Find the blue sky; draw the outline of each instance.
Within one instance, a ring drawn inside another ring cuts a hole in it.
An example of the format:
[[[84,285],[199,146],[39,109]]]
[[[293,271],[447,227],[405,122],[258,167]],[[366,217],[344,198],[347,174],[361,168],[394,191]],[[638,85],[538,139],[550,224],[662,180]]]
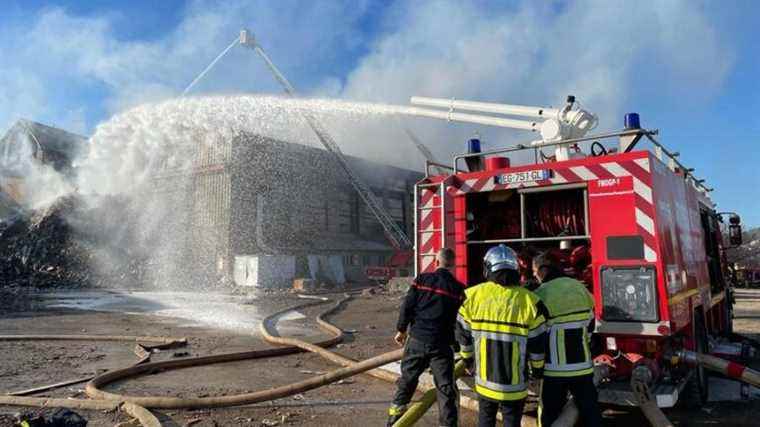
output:
[[[252,28],[277,63],[304,94],[404,104],[411,95],[465,98],[533,105],[557,104],[570,92],[601,117],[603,130],[620,128],[624,112],[639,111],[643,126],[660,129],[662,142],[682,153],[682,159],[715,188],[714,199],[722,210],[739,210],[747,225],[760,225],[758,164],[760,160],[760,56],[758,52],[760,3],[747,0],[722,2],[682,1],[476,2],[444,1],[211,1],[4,1],[0,21],[0,132],[21,116],[90,135],[99,123],[127,108],[176,96],[193,77],[246,26]],[[235,48],[197,88],[197,93],[279,93],[276,83],[250,52]],[[414,121],[415,129],[442,158],[460,149],[473,128]],[[487,141],[493,145],[526,139],[520,132],[483,129]]]

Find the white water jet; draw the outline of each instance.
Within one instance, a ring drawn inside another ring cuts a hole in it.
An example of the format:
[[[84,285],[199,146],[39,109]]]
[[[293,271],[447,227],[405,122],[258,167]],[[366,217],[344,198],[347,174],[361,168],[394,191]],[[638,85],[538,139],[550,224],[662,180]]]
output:
[[[386,116],[394,114],[407,114],[415,109],[399,106],[331,100],[282,98],[269,96],[224,96],[190,97],[141,106],[115,116],[110,120],[99,125],[90,141],[90,155],[80,164],[79,187],[83,193],[113,194],[127,192],[139,186],[155,172],[161,169],[180,169],[189,166],[192,161],[192,146],[199,144],[213,144],[230,140],[241,133],[310,145],[322,148],[303,120],[302,113],[314,114],[330,123],[339,122],[340,126],[331,126],[329,131],[337,133],[339,143],[348,140],[344,145],[348,153],[356,155],[364,149],[360,141],[350,140],[352,130],[362,126],[361,121],[371,116]],[[403,146],[381,147],[390,151],[411,150],[411,144],[396,144]]]

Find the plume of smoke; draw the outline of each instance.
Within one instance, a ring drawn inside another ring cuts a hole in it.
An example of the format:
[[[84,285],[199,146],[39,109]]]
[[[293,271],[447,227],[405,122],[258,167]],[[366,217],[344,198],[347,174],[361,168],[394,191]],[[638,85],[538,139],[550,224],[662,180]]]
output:
[[[666,103],[671,99],[703,101],[712,97],[721,86],[732,66],[735,54],[716,30],[703,6],[688,1],[640,2],[632,10],[626,2],[584,0],[564,3],[560,5],[543,2],[520,2],[502,6],[449,0],[396,3],[392,14],[392,30],[383,34],[347,77],[341,89],[332,92],[349,99],[405,104],[414,95],[557,107],[569,93],[600,116],[600,129],[620,128],[624,108],[641,98],[634,93],[657,94],[658,99]],[[463,150],[463,141],[477,129],[491,147],[530,140],[531,135],[519,131],[491,129],[424,119],[415,121],[414,129],[441,158]],[[375,155],[378,139],[372,137],[383,125],[376,124],[375,129],[364,127],[368,150]]]

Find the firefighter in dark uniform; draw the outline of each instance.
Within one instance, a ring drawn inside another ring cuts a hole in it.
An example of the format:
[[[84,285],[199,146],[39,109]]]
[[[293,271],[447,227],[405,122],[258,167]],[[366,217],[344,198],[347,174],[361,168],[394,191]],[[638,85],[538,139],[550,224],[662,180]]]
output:
[[[547,324],[548,336],[546,352],[547,358],[544,370],[544,377],[541,396],[541,410],[540,420],[542,426],[550,426],[559,416],[568,399],[568,391],[572,396],[579,410],[581,425],[588,427],[601,426],[601,415],[597,401],[598,395],[593,380],[593,362],[590,349],[590,337],[594,327],[594,299],[582,283],[564,275],[558,259],[548,251],[534,258],[533,263],[534,276],[543,284],[535,291],[548,310]]]
[[[401,376],[398,381],[396,393],[389,411],[388,426],[393,425],[403,414],[417,387],[419,376],[430,366],[436,384],[440,426],[456,426],[458,422],[457,403],[457,391],[453,372],[454,364],[454,331],[458,310],[464,297],[464,285],[455,279],[450,270],[454,267],[455,255],[452,250],[444,248],[439,251],[436,258],[438,269],[433,273],[424,273],[416,277],[406,296],[400,311],[395,339],[399,345],[405,345],[404,355],[401,364]]]
[[[497,411],[501,408],[504,426],[520,427],[524,404],[528,391],[528,374],[540,379],[544,363],[545,335],[545,310],[539,298],[532,292],[520,286],[517,256],[512,249],[502,244],[488,250],[484,258],[484,274],[487,282],[468,288],[465,292],[465,300],[460,308],[457,324],[457,340],[460,345],[460,353],[467,364],[467,371],[475,377],[475,390],[479,397],[479,427],[495,427]]]

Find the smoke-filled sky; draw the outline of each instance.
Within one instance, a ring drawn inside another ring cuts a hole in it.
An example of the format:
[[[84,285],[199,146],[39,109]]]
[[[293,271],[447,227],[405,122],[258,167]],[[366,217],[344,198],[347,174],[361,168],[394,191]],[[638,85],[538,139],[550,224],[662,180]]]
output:
[[[526,1],[522,2],[484,1],[235,1],[56,1],[4,0],[0,6],[0,133],[20,116],[90,135],[99,123],[127,108],[176,96],[245,26],[252,30],[273,59],[301,92],[309,96],[404,104],[412,94],[544,106],[559,105],[567,94],[575,94],[585,107],[600,115],[602,130],[620,129],[624,112],[639,111],[644,127],[660,129],[663,142],[682,153],[682,159],[717,189],[713,195],[721,210],[739,210],[747,224],[760,225],[758,136],[760,132],[760,31],[757,24],[760,4],[752,1]],[[280,89],[257,56],[236,47],[193,89],[194,94],[278,93]],[[403,119],[442,159],[463,148],[465,139],[476,130],[483,134],[487,149],[533,137],[520,131],[498,130],[419,119]],[[388,151],[391,162],[406,150],[418,156],[405,141],[403,150],[377,139],[380,125],[375,119],[353,133],[337,130],[343,140],[354,135],[345,151],[379,156]]]

